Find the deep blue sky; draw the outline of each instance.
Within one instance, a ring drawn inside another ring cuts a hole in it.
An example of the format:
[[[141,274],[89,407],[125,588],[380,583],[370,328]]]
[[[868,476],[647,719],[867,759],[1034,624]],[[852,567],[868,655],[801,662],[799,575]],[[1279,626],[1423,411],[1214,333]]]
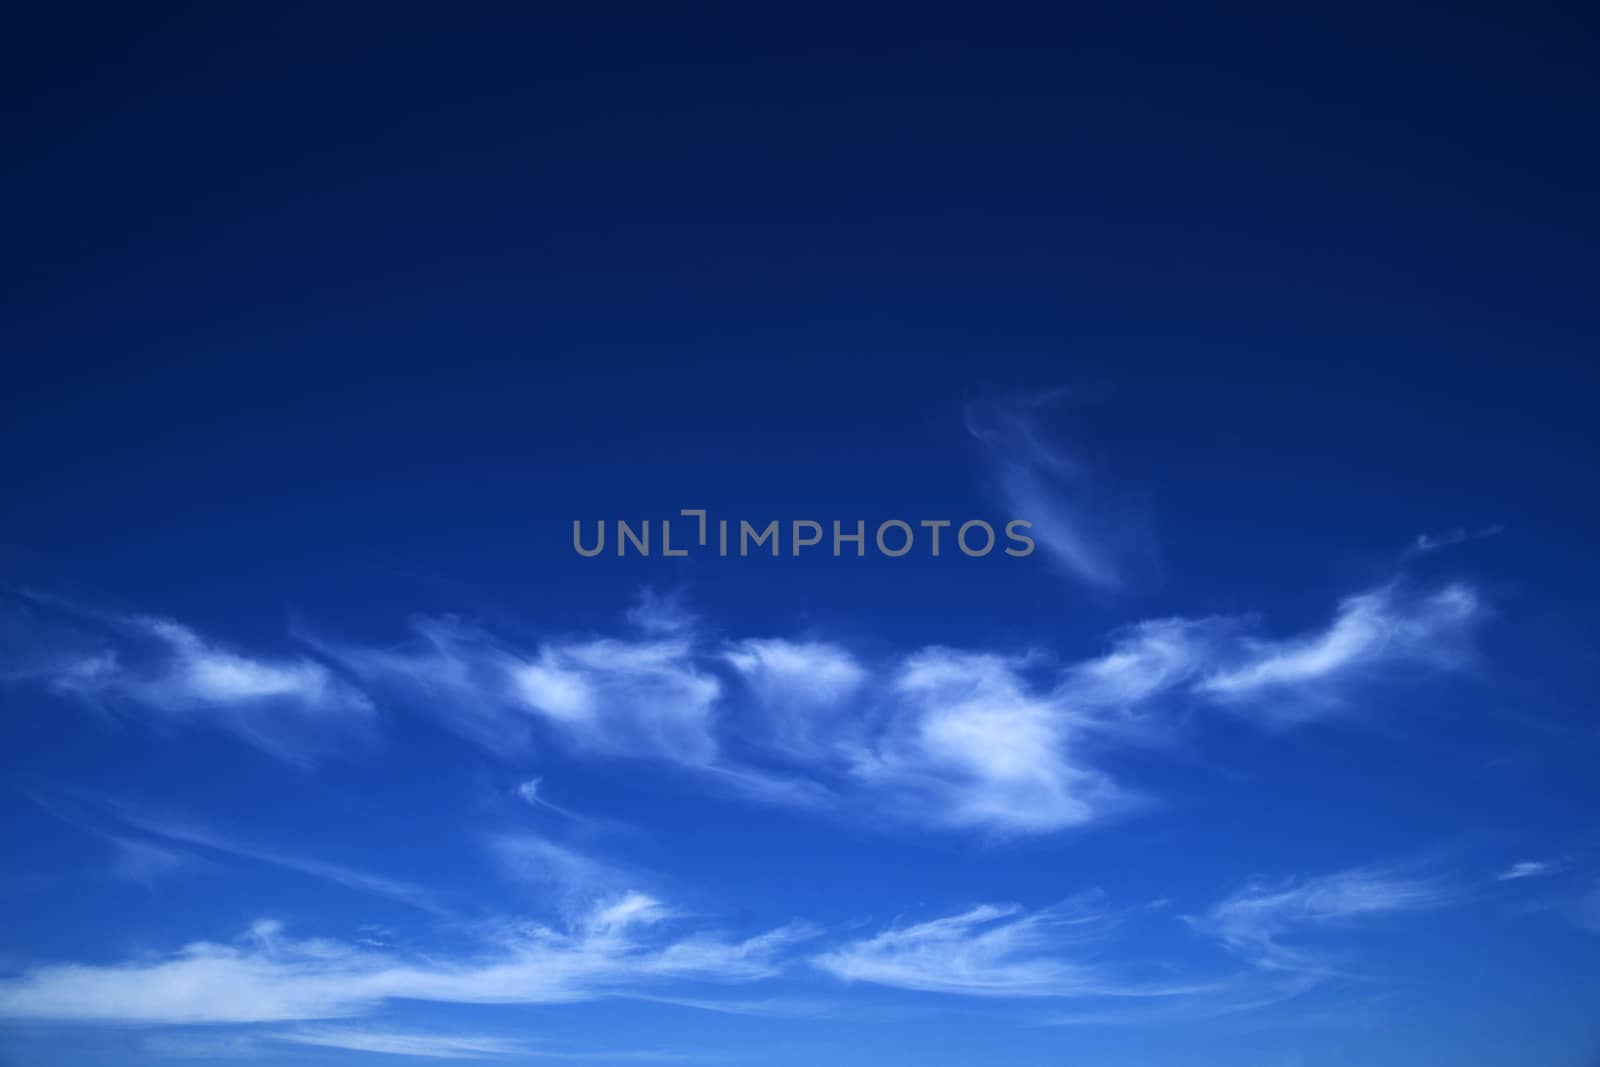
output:
[[[645,1054],[750,1064],[1593,1064],[1600,919],[1592,490],[1600,27],[1578,4],[1463,8],[763,9],[358,5],[55,6],[5,16],[4,367],[0,420],[0,1062],[157,1064],[188,1056],[300,1064],[406,1062],[406,1055],[629,1062]],[[734,520],[1030,519],[1042,546],[1031,558],[577,558],[571,522],[669,517],[688,506]]]

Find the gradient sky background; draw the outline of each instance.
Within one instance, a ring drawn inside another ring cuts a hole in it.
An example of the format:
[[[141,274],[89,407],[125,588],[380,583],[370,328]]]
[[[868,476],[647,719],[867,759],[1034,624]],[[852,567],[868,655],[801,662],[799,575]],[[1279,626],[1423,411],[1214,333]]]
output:
[[[5,361],[0,416],[0,1063],[42,1064],[511,1062],[1005,1065],[1595,1065],[1600,1049],[1600,860],[1594,556],[1597,23],[1577,5],[1375,9],[806,9],[384,5],[60,5],[6,14]],[[666,518],[689,506],[735,520],[1032,519],[1041,550],[1029,558],[576,558],[572,520]]]

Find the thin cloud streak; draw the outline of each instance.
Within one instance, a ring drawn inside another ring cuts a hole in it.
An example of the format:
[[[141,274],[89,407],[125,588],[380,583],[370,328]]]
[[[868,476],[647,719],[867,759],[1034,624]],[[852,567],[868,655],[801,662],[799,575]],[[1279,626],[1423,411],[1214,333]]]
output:
[[[535,1051],[524,1042],[489,1036],[432,1034],[348,1028],[280,1032],[270,1035],[273,1041],[311,1047],[440,1059],[480,1059],[516,1055],[527,1056]]]
[[[1115,974],[1103,964],[1086,962],[1085,946],[1104,938],[1112,917],[1095,893],[1050,908],[1029,912],[1016,905],[982,905],[957,914],[904,926],[897,926],[811,958],[814,966],[846,982],[864,982],[907,990],[989,998],[1154,997],[1194,994],[1205,985],[1137,982]]]
[[[1404,554],[1404,558],[1413,558],[1433,553],[1462,544],[1494,537],[1504,532],[1505,526],[1499,523],[1476,529],[1458,527],[1438,533],[1419,533]]]
[[[1497,875],[1497,881],[1507,881],[1545,877],[1559,873],[1565,869],[1566,865],[1563,861],[1523,861],[1515,863]]]
[[[1024,394],[992,395],[968,405],[965,414],[968,432],[984,446],[991,477],[1014,517],[1032,522],[1031,535],[1048,558],[1075,581],[1101,592],[1118,592],[1155,568],[1152,541],[1144,522],[1127,503],[1117,498],[1084,460],[1050,437],[1045,415],[1069,396],[1065,389]]]
[[[127,806],[109,805],[106,812],[120,823],[164,841],[195,847],[287,870],[362,894],[395,901],[439,917],[449,916],[449,910],[439,903],[432,892],[418,885],[362,871],[343,865],[237,839],[179,819],[142,812]]]
[[[1331,973],[1333,964],[1325,954],[1302,944],[1288,944],[1289,939],[1313,937],[1319,932],[1403,913],[1438,908],[1454,900],[1457,894],[1437,879],[1408,876],[1395,868],[1362,867],[1316,877],[1291,879],[1276,883],[1250,882],[1202,915],[1186,918],[1191,928],[1215,939],[1234,954],[1260,968],[1271,970]]]

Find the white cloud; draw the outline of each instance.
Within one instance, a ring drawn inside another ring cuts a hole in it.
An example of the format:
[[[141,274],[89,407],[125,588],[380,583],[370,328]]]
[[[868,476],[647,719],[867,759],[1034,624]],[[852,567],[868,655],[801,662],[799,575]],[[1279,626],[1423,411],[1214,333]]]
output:
[[[420,617],[410,619],[411,639],[398,645],[383,647],[329,642],[302,632],[300,636],[328,658],[340,664],[378,697],[437,718],[442,724],[493,752],[520,752],[529,746],[532,728],[531,718],[519,710],[520,701],[513,683],[513,672],[526,661],[501,645],[488,632],[452,616]]]
[[[677,634],[692,631],[698,619],[685,608],[685,594],[681,591],[664,594],[648,587],[639,590],[635,603],[626,614],[627,621],[644,634],[657,636]]]
[[[522,781],[515,789],[516,795],[524,802],[534,808],[555,813],[568,820],[586,825],[593,825],[600,821],[583,816],[548,799],[543,793],[543,778],[538,777]]]
[[[1280,641],[1245,638],[1240,656],[1208,673],[1194,688],[1199,695],[1238,707],[1247,707],[1269,722],[1292,723],[1327,713],[1338,705],[1348,685],[1378,679],[1397,668],[1454,669],[1470,661],[1472,631],[1487,614],[1477,594],[1465,585],[1453,584],[1421,595],[1409,595],[1392,585],[1342,600],[1332,624],[1323,631]]]
[[[897,703],[883,735],[854,753],[853,771],[860,780],[882,791],[896,809],[950,825],[1035,832],[1085,823],[1129,801],[1108,776],[1092,768],[1082,752],[1071,709],[1029,683],[1024,674],[1027,660],[944,649],[927,649],[907,659],[895,676],[892,693]]]
[[[216,647],[176,624],[138,624],[167,654],[159,670],[129,671],[120,652],[90,649],[50,660],[45,676],[58,688],[116,690],[173,708],[204,700],[250,710],[232,721],[256,738],[266,736],[264,708],[281,730],[281,705],[371,710],[373,698],[416,709],[506,759],[528,756],[536,735],[556,749],[591,758],[644,758],[691,772],[708,785],[770,803],[861,812],[865,817],[1012,833],[1043,833],[1083,825],[1125,810],[1142,799],[1105,769],[1104,751],[1112,745],[1172,740],[1195,707],[1218,706],[1267,726],[1288,727],[1349,710],[1357,686],[1463,668],[1472,662],[1472,634],[1488,613],[1474,589],[1459,583],[1418,591],[1396,583],[1347,597],[1324,628],[1286,638],[1262,636],[1260,622],[1246,617],[1158,618],[1120,627],[1100,655],[1064,666],[1043,652],[931,647],[871,659],[822,638],[708,640],[676,601],[646,600],[630,633],[512,642],[452,616],[412,620],[412,639],[388,648],[305,639],[364,686],[361,693],[315,661],[251,659]],[[527,802],[568,814],[543,800],[534,786],[521,792]]]
[[[619,931],[635,925],[658,922],[673,915],[659,901],[643,893],[633,891],[614,901],[605,904],[590,916],[589,923],[591,929],[601,932]]]
[[[1480,528],[1470,529],[1459,527],[1432,534],[1425,532],[1419,534],[1408,548],[1405,555],[1411,557],[1428,554],[1461,544],[1496,536],[1504,532],[1504,526],[1500,523]]]
[[[810,933],[802,926],[782,927],[735,942],[706,931],[678,934],[667,929],[669,914],[647,898],[629,894],[596,907],[585,920],[565,930],[530,922],[499,924],[483,952],[452,959],[433,956],[409,958],[323,939],[291,940],[273,923],[258,923],[236,944],[193,943],[166,957],[106,965],[46,965],[0,981],[0,1018],[35,1021],[168,1024],[260,1023],[326,1019],[365,1013],[393,1000],[483,1004],[537,1004],[564,1003],[650,991],[679,982],[745,983],[776,975],[782,954]]]
[[[595,891],[560,924],[514,918],[463,928],[477,937],[477,949],[404,955],[381,942],[290,937],[278,920],[258,920],[231,943],[195,942],[167,955],[107,964],[53,964],[0,979],[0,1020],[187,1025],[308,1022],[366,1015],[398,1001],[493,1005],[557,1004],[621,996],[735,1012],[813,1014],[815,1003],[707,999],[700,984],[749,984],[785,974],[817,931],[796,921],[744,939],[728,939],[643,891]],[[1163,962],[1116,956],[1107,950],[1126,920],[1144,912],[1114,913],[1096,891],[1039,910],[988,904],[922,922],[899,923],[803,957],[812,966],[841,980],[922,992],[985,998],[1163,998],[1174,1006],[1157,1010],[1173,1019],[1213,1017],[1272,1003],[1334,976],[1324,953],[1305,948],[1305,941],[1362,920],[1438,906],[1452,898],[1441,884],[1379,868],[1361,868],[1319,878],[1249,884],[1189,923],[1253,965],[1239,975],[1187,977]],[[356,1050],[429,1054],[515,1052],[488,1038],[476,1049],[465,1038],[395,1033],[361,1027],[325,1027],[263,1034],[291,1042],[306,1034],[328,1039],[302,1042]]]
[[[519,694],[528,706],[560,724],[580,745],[609,754],[660,755],[687,764],[713,763],[717,750],[710,717],[723,689],[719,680],[696,664],[692,644],[686,637],[638,641],[603,638],[587,641],[546,644],[536,662],[517,668],[514,674]]]
[[[372,703],[361,691],[335,676],[324,664],[302,657],[272,657],[246,654],[206,638],[193,629],[167,618],[93,611],[42,597],[33,607],[70,621],[36,625],[34,642],[18,641],[18,649],[0,662],[0,680],[44,685],[58,693],[116,711],[140,710],[179,724],[227,729],[281,758],[303,762],[321,747],[321,733],[331,728],[348,729],[365,725],[373,715]]]
[[[750,639],[734,643],[725,654],[727,659],[763,698],[773,703],[807,705],[833,705],[852,696],[867,678],[867,673],[849,651],[837,645],[820,641],[800,642],[777,639]]]
[[[1564,869],[1565,865],[1562,861],[1522,861],[1514,864],[1500,873],[1496,878],[1501,881],[1507,881],[1549,876],[1558,873]]]
[[[527,1043],[494,1036],[447,1034],[429,1034],[344,1027],[281,1032],[271,1035],[274,1041],[315,1047],[419,1057],[451,1059],[478,1059],[531,1053]]]
[[[1198,619],[1169,618],[1140,622],[1114,632],[1111,651],[1097,658],[1078,663],[1068,670],[1063,684],[1070,699],[1079,706],[1108,709],[1122,715],[1189,682],[1224,653],[1228,639],[1235,639],[1243,623],[1222,618]]]
[[[1050,908],[1029,912],[1016,905],[982,905],[954,915],[890,929],[814,956],[811,963],[838,978],[911,990],[982,997],[1051,997],[1162,996],[1194,991],[1194,986],[1133,982],[1109,973],[1101,964],[1088,962],[1087,944],[1102,938],[1112,917],[1096,895],[1091,894]]]
[[[114,806],[108,809],[113,818],[128,826],[165,841],[182,844],[284,869],[356,892],[401,903],[435,915],[445,915],[446,911],[428,890],[414,884],[362,871],[339,864],[252,842],[246,842],[176,818],[146,813],[124,806]],[[158,846],[142,843],[142,847],[165,851]]]
[[[1155,565],[1151,537],[1135,510],[1111,492],[1085,461],[1050,436],[1044,414],[1068,396],[1064,390],[986,398],[967,406],[966,421],[969,432],[984,444],[994,480],[1011,513],[1006,518],[1031,521],[1030,533],[1041,551],[1071,577],[1097,590],[1118,591]]]
[[[711,763],[717,754],[711,718],[722,687],[718,679],[698,665],[692,640],[685,636],[553,640],[525,650],[461,620],[444,617],[412,620],[413,640],[398,647],[382,649],[318,641],[318,647],[379,693],[441,719],[443,723],[494,752],[525,750],[534,724],[542,722],[554,736],[580,748],[606,755],[653,756],[692,765]]]
[[[1212,937],[1238,955],[1263,969],[1322,971],[1329,967],[1324,954],[1304,946],[1285,944],[1286,939],[1311,937],[1321,929],[1342,927],[1364,920],[1443,906],[1453,898],[1451,891],[1437,880],[1405,876],[1394,869],[1363,867],[1318,877],[1286,880],[1275,885],[1256,881],[1238,890],[1204,915],[1187,919],[1193,928]]]
[[[111,873],[116,877],[149,884],[174,871],[212,866],[197,852],[216,853],[287,870],[367,895],[396,901],[440,917],[448,914],[431,892],[419,886],[285,850],[243,840],[165,813],[159,815],[127,804],[79,797],[73,802],[61,797],[29,792],[28,797],[43,810],[70,825],[110,841],[118,854]],[[128,836],[128,830],[136,831],[145,837]],[[183,851],[173,845],[187,846]]]
[[[731,644],[723,654],[750,691],[753,713],[740,721],[743,730],[758,742],[799,760],[826,758],[841,736],[859,722],[859,711],[852,703],[870,680],[869,671],[847,650],[830,642],[775,639],[750,639]]]
[[[640,880],[639,873],[602,861],[578,850],[530,833],[501,833],[487,839],[489,851],[503,873],[515,882],[536,888],[570,914],[585,912],[602,898],[613,896]]]

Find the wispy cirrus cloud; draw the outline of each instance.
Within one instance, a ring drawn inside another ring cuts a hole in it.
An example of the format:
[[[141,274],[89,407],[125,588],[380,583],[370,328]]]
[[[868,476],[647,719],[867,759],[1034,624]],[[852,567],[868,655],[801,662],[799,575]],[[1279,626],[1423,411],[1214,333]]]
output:
[[[116,858],[113,870],[114,877],[144,885],[151,885],[169,875],[199,865],[198,861],[190,854],[147,841],[125,836],[114,836],[112,840],[116,850]]]
[[[1496,876],[1498,881],[1509,881],[1545,877],[1560,873],[1567,867],[1565,861],[1523,861],[1515,863],[1502,871]]]
[[[553,801],[547,797],[543,777],[534,777],[521,782],[515,787],[514,794],[526,804],[535,809],[550,812],[576,824],[589,825],[599,821],[583,815]]]
[[[1028,393],[990,394],[966,406],[966,429],[984,446],[990,472],[1013,517],[1032,522],[1031,534],[1042,552],[1067,574],[1084,585],[1105,592],[1118,592],[1154,569],[1155,553],[1147,524],[1136,508],[1109,487],[1082,457],[1073,453],[1051,429],[1049,414],[1072,398],[1069,390],[1060,389]]]
[[[687,764],[713,763],[718,750],[710,718],[722,691],[722,682],[697,664],[694,647],[687,637],[632,641],[610,638],[546,644],[535,659],[514,670],[515,689],[529,707],[563,728],[578,744],[609,754],[659,754]]]
[[[1440,879],[1410,875],[1394,867],[1370,866],[1314,877],[1288,879],[1275,883],[1258,881],[1245,885],[1202,915],[1186,918],[1192,928],[1213,938],[1239,957],[1262,969],[1329,973],[1334,965],[1326,952],[1307,946],[1303,940],[1370,920],[1441,907],[1458,895]]]
[[[485,843],[489,854],[502,874],[513,882],[536,890],[541,898],[556,905],[569,914],[586,912],[602,900],[615,897],[634,887],[655,880],[635,868],[601,859],[587,851],[528,832],[502,832],[487,836]]]
[[[823,753],[848,725],[845,719],[853,713],[856,698],[871,680],[871,672],[851,651],[837,644],[818,640],[791,640],[779,638],[753,638],[731,642],[722,655],[754,697],[750,707],[761,713],[737,725],[758,742],[802,757]]]
[[[263,1035],[267,1042],[337,1050],[450,1060],[489,1060],[515,1056],[518,1062],[623,1062],[670,1063],[704,1058],[694,1053],[660,1049],[610,1049],[603,1051],[561,1047],[498,1035],[398,1030],[360,1026],[324,1026],[272,1032]]]
[[[1199,675],[1227,658],[1246,634],[1249,620],[1221,617],[1194,619],[1177,617],[1142,621],[1112,632],[1109,652],[1072,664],[1063,673],[1059,684],[1061,696],[1075,706],[1107,713],[1118,719],[1147,710],[1154,701],[1191,688]]]
[[[536,1049],[524,1041],[488,1035],[425,1033],[356,1027],[338,1027],[275,1032],[270,1035],[271,1041],[311,1047],[404,1056],[458,1060],[495,1058],[514,1055],[527,1056],[535,1054]]]
[[[1487,614],[1479,594],[1464,584],[1454,583],[1419,594],[1393,584],[1346,598],[1339,605],[1331,624],[1321,631],[1278,641],[1247,636],[1193,687],[1198,696],[1247,711],[1264,722],[1278,725],[1293,724],[1337,711],[1350,686],[1379,681],[1407,669],[1441,672],[1459,669],[1471,661],[1471,636]]]
[[[797,920],[734,940],[639,889],[599,892],[555,922],[509,917],[468,927],[477,947],[404,954],[381,942],[291,937],[281,922],[259,919],[232,942],[193,942],[169,954],[109,964],[47,964],[0,979],[0,1019],[189,1026],[309,1022],[368,1016],[397,1001],[492,1005],[557,1004],[624,996],[733,1013],[812,1015],[826,1006],[786,997],[729,1000],[704,994],[705,984],[748,985],[791,974],[801,964],[845,982],[984,1000],[1076,999],[1090,1001],[1160,1000],[1151,1012],[1107,1008],[1055,1022],[1209,1018],[1271,1004],[1338,977],[1326,941],[1356,923],[1442,906],[1455,897],[1443,883],[1379,866],[1316,877],[1246,885],[1188,923],[1245,963],[1245,971],[1197,973],[1152,955],[1146,929],[1129,952],[1123,924],[1151,910],[1114,911],[1101,891],[1087,891],[1053,906],[1031,910],[1015,904],[984,904],[932,919],[895,923],[815,949],[825,932]],[[364,1051],[545,1055],[544,1051],[485,1038],[477,1049],[457,1035],[401,1034],[354,1025],[268,1031],[262,1036]],[[616,883],[609,870],[598,882]]]
[[[37,1021],[167,1024],[254,1023],[326,1019],[364,1014],[394,1000],[482,1004],[551,1004],[658,991],[682,982],[747,983],[777,974],[784,954],[812,933],[798,923],[734,941],[710,930],[677,930],[669,911],[642,894],[627,894],[600,904],[568,926],[558,927],[536,922],[505,922],[488,929],[482,951],[456,956],[402,956],[324,938],[290,939],[277,922],[259,921],[239,940],[226,944],[199,941],[163,957],[112,964],[45,965],[0,981],[0,1018]]]
[[[1245,968],[1217,975],[1182,995],[1139,1004],[1109,1004],[1073,1011],[1048,1020],[1052,1025],[1193,1023],[1262,1011],[1352,978],[1373,982],[1373,976],[1353,970],[1357,958],[1349,938],[1369,925],[1394,921],[1403,916],[1446,907],[1460,899],[1460,893],[1443,879],[1419,874],[1417,865],[1368,865],[1323,875],[1249,881],[1198,915],[1179,916],[1192,930],[1207,937]]]
[[[129,824],[159,837],[291,871],[359,893],[395,901],[432,914],[445,915],[449,911],[436,900],[433,892],[416,884],[352,868],[346,865],[234,838],[199,826],[164,817],[125,812],[121,815]]]
[[[285,1030],[276,1026],[258,1027],[242,1032],[163,1032],[144,1039],[143,1050],[162,1058],[215,1060],[281,1058],[287,1050],[286,1046],[452,1061],[493,1060],[515,1057],[517,1062],[672,1062],[702,1058],[691,1053],[654,1049],[643,1050],[613,1049],[602,1051],[560,1047],[502,1035],[407,1029],[361,1024],[313,1024]]]
[[[129,804],[95,799],[80,805],[68,805],[56,798],[30,795],[40,807],[73,826],[108,839],[118,848],[114,874],[136,881],[150,881],[173,870],[206,864],[198,853],[212,853],[279,868],[366,895],[395,901],[437,916],[449,914],[431,891],[415,884],[363,871],[341,864],[244,839],[168,813],[150,812]],[[131,836],[135,830],[143,837]]]
[[[1109,746],[1175,736],[1185,709],[1220,708],[1264,726],[1285,728],[1351,711],[1350,696],[1363,687],[1461,670],[1472,662],[1474,632],[1489,614],[1475,590],[1462,583],[1420,588],[1396,582],[1344,598],[1325,627],[1286,637],[1268,636],[1260,619],[1242,616],[1166,617],[1128,624],[1111,632],[1105,652],[1064,665],[1048,650],[927,647],[867,656],[823,637],[718,638],[706,633],[678,601],[646,597],[648,627],[636,620],[620,633],[514,641],[450,616],[412,621],[410,638],[396,645],[342,643],[300,634],[323,660],[258,661],[225,651],[173,622],[150,631],[168,655],[149,675],[168,706],[204,694],[233,693],[258,737],[282,726],[284,693],[296,693],[301,712],[323,700],[368,716],[377,705],[413,708],[500,756],[527,758],[536,735],[548,748],[587,759],[641,758],[691,772],[705,785],[765,802],[838,811],[845,804],[871,819],[1010,833],[1048,833],[1128,811],[1145,798],[1104,768]],[[93,688],[145,693],[144,682],[84,680],[122,671],[82,656],[30,666],[27,678],[59,692]]]
[[[318,650],[384,698],[433,714],[445,725],[490,748],[526,748],[536,725],[574,746],[602,755],[654,756],[689,765],[714,763],[717,749],[709,718],[721,692],[721,681],[701,667],[690,635],[662,632],[664,607],[653,605],[651,633],[636,636],[554,639],[530,648],[504,640],[475,625],[450,617],[412,619],[412,639],[397,646],[382,648],[308,638]]]
[[[982,905],[957,914],[892,928],[812,957],[813,965],[838,978],[915,991],[1002,998],[1172,995],[1192,988],[1143,984],[1115,976],[1104,964],[1085,962],[1083,946],[1101,938],[1111,917],[1098,894],[1089,894],[1050,908],[1028,911],[1016,905]]]
[[[329,730],[347,731],[368,724],[375,710],[368,696],[316,661],[305,657],[250,654],[205,637],[189,626],[158,616],[98,611],[55,598],[28,595],[10,603],[10,616],[0,628],[6,647],[0,649],[0,682],[42,685],[56,693],[115,712],[136,711],[152,714],[168,724],[225,729],[282,758],[298,762],[306,760]]]
[[[1462,544],[1497,536],[1504,532],[1505,526],[1499,523],[1477,528],[1458,527],[1434,533],[1425,532],[1419,533],[1404,553],[1407,558],[1426,555]]]

